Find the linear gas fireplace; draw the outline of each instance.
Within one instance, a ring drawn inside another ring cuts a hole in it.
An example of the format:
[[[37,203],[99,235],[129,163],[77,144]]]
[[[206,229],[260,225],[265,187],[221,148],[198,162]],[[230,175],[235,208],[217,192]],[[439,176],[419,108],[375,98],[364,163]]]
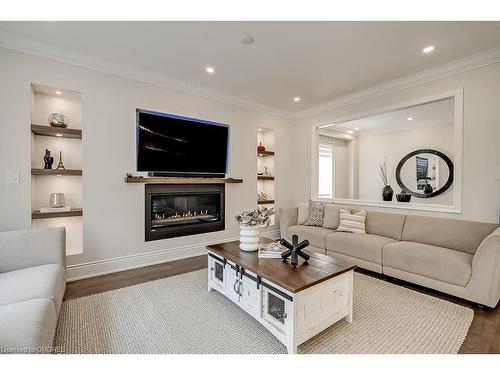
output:
[[[145,187],[145,240],[147,241],[218,231],[225,229],[224,214],[224,196],[225,188],[224,184],[202,185],[147,185]]]

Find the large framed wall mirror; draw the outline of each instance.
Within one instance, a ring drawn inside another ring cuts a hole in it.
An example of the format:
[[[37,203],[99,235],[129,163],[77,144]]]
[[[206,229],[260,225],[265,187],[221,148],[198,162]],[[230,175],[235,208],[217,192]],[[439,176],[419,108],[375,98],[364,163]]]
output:
[[[313,127],[312,198],[346,204],[403,208],[449,212],[461,212],[462,182],[461,178],[462,158],[463,102],[462,89],[452,92],[443,94],[344,119],[335,120],[331,123]]]

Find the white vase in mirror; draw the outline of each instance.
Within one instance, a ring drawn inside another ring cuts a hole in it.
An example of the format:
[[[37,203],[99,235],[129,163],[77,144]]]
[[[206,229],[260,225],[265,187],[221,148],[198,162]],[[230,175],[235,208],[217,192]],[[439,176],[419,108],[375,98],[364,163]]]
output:
[[[257,251],[259,247],[259,237],[260,231],[258,225],[251,226],[247,224],[240,224],[240,243],[239,248],[244,251],[250,252]]]

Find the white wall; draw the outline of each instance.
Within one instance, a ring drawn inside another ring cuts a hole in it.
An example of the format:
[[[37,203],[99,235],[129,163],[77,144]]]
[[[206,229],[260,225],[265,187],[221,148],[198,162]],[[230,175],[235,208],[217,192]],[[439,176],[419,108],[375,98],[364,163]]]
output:
[[[294,139],[295,151],[294,168],[295,178],[305,182],[294,186],[294,199],[296,203],[307,200],[310,195],[311,147],[312,127],[338,122],[343,119],[370,112],[375,112],[380,108],[385,108],[400,103],[412,101],[461,88],[464,90],[464,133],[463,156],[463,212],[458,214],[436,213],[395,209],[379,209],[419,214],[443,216],[497,223],[499,219],[500,193],[500,63],[490,65],[461,73],[406,89],[332,109],[296,121]]]
[[[275,130],[276,207],[290,205],[293,200],[291,171],[292,149],[292,134],[289,120],[224,103],[178,92],[172,90],[6,49],[0,49],[0,130],[0,149],[2,153],[0,160],[0,230],[13,230],[31,227],[30,131],[32,95],[30,87],[32,83],[76,91],[82,94],[83,163],[84,239],[84,254],[68,257],[70,278],[185,257],[203,252],[205,244],[238,237],[238,226],[232,219],[239,211],[256,207],[256,132],[259,127]],[[135,172],[135,108],[144,108],[231,124],[230,176],[244,178],[244,184],[226,184],[226,231],[150,242],[144,242],[144,185],[124,183],[125,172]],[[21,184],[7,184],[7,171],[21,171]]]
[[[392,178],[391,185],[396,195],[401,191],[395,176],[395,169],[400,160],[409,153],[416,150],[426,148],[441,151],[453,161],[454,157],[453,153],[454,141],[453,135],[454,131],[453,123],[438,126],[416,127],[405,130],[363,135],[358,136],[358,159],[359,199],[380,201],[383,184],[378,172],[378,166],[386,160],[388,164],[388,173]],[[435,197],[429,198],[420,198],[412,197],[412,202],[421,203],[453,205],[453,184],[447,191]],[[415,172],[410,180],[414,181]],[[394,195],[393,201],[397,200]]]

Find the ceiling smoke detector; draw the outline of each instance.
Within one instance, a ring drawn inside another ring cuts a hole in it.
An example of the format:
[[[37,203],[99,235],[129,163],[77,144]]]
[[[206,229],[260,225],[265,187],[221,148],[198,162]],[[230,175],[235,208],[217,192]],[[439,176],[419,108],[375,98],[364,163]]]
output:
[[[245,35],[240,38],[240,42],[245,45],[250,45],[254,43],[254,39],[253,37],[249,35]]]

